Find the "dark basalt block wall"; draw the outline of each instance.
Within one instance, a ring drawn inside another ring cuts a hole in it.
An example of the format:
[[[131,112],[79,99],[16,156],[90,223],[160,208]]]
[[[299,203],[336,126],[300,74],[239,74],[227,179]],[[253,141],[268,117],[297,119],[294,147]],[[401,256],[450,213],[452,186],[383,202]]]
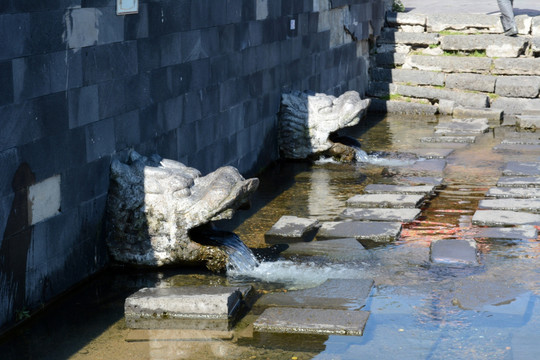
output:
[[[205,173],[224,165],[234,165],[245,175],[252,175],[277,157],[276,124],[281,92],[292,90],[310,90],[336,95],[354,89],[363,95],[367,82],[368,39],[381,28],[384,16],[384,0],[140,0],[138,15],[117,16],[115,0],[5,0],[0,3],[0,184],[0,327],[13,321],[19,311],[34,309],[105,266],[108,261],[104,240],[103,220],[111,159],[124,156],[130,148],[147,155],[157,153],[166,158],[176,159]]]

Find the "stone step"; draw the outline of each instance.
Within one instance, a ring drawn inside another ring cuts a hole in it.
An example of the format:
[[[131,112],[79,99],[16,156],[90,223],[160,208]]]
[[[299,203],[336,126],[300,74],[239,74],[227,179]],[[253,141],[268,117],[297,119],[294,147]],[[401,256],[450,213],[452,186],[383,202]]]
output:
[[[520,115],[530,111],[540,110],[540,99],[527,99],[504,97],[500,96],[492,100],[491,104],[491,108],[503,110],[505,119],[510,115]]]
[[[430,116],[435,115],[438,111],[438,107],[434,105],[412,102],[403,101],[385,100],[375,98],[371,98],[371,103],[368,109],[369,113],[389,113],[409,115]]]
[[[441,177],[430,177],[414,176],[410,176],[408,177],[404,177],[400,179],[403,182],[407,184],[416,185],[432,185],[436,187],[437,188],[443,187],[443,180],[445,180]]]
[[[501,187],[506,187],[527,188],[540,188],[540,177],[536,176],[521,176],[517,177],[513,176],[504,176],[500,177],[496,185],[496,186]]]
[[[445,74],[431,71],[430,71],[399,69],[373,68],[371,70],[371,80],[376,82],[397,83],[404,83],[416,85],[445,86]],[[494,80],[493,82],[493,89],[494,87]]]
[[[445,51],[459,51],[472,52],[483,49],[488,57],[498,57],[515,58],[524,53],[524,52],[529,45],[528,39],[524,37],[510,37],[502,35],[448,35],[440,37],[440,47]]]
[[[502,174],[505,176],[540,176],[540,163],[536,162],[526,162],[510,161],[505,164]]]
[[[443,159],[427,159],[429,160],[417,161],[411,165],[402,166],[395,168],[399,174],[403,175],[415,175],[420,176],[435,175],[440,175],[444,170],[446,166],[446,161]]]
[[[369,241],[379,243],[394,241],[400,236],[402,224],[399,222],[371,222],[349,221],[343,221],[341,222],[323,222],[321,228],[317,234],[317,240],[345,238],[355,238],[364,244],[363,241]]]
[[[275,244],[311,241],[314,237],[320,226],[318,220],[301,218],[294,216],[282,216],[272,227],[269,231],[265,233],[265,242],[268,244]]]
[[[455,74],[447,74],[445,78],[445,86],[451,89],[467,90],[494,93],[497,77],[492,75],[488,75],[465,73],[457,73]]]
[[[432,45],[439,44],[439,33],[424,33],[404,32],[396,31],[392,29],[384,28],[380,36],[377,40],[378,44],[404,44],[414,46],[427,46]]]
[[[490,239],[513,240],[519,240],[536,239],[538,236],[538,230],[533,226],[528,225],[525,225],[512,228],[505,227],[497,228],[480,228],[474,237],[478,239]]]
[[[434,56],[412,55],[404,56],[403,65],[403,69],[413,69],[429,71],[436,71],[448,73],[479,73],[488,74],[491,70],[493,61],[492,58],[456,56]],[[515,61],[520,59],[511,59]]]
[[[490,188],[486,194],[486,197],[503,198],[530,199],[540,198],[540,188],[514,188],[498,187]]]
[[[435,190],[435,186],[429,185],[422,185],[414,186],[400,185],[378,184],[369,184],[364,188],[364,192],[368,194],[405,194],[409,195],[413,194],[422,195],[429,195],[433,194]]]
[[[488,119],[476,118],[474,119],[453,119],[450,121],[441,121],[435,128],[435,134],[442,135],[448,135],[452,136],[459,135],[474,135],[486,133],[489,130]]]
[[[535,130],[539,128],[540,128],[540,116],[536,115],[519,115],[517,116],[516,117],[516,126],[520,128],[521,129],[525,129],[529,130],[530,129]]]
[[[348,199],[346,203],[348,207],[359,208],[415,208],[421,206],[425,198],[425,194],[416,194],[410,195],[391,193],[379,193],[375,194],[366,194],[356,195]]]
[[[478,207],[480,209],[506,210],[517,211],[532,212],[536,213],[540,212],[540,199],[528,198],[518,198],[520,199],[512,198],[501,198],[499,199],[485,199],[480,201]]]
[[[492,74],[503,75],[540,75],[540,58],[498,58],[493,60],[493,68],[491,71]]]
[[[503,112],[501,109],[485,108],[480,108],[462,107],[458,106],[453,109],[452,117],[457,118],[483,118],[488,119],[489,125],[494,126],[500,126],[502,122],[503,118]]]
[[[506,134],[505,138],[501,142],[501,144],[511,144],[532,145],[540,145],[540,133],[532,132],[514,132],[512,133]]]
[[[340,218],[346,219],[350,219],[358,221],[379,221],[392,222],[396,221],[405,223],[413,221],[420,216],[422,210],[415,208],[387,209],[383,208],[347,208],[340,214]]]
[[[476,136],[436,136],[432,137],[424,137],[420,138],[421,143],[422,142],[429,143],[466,143],[468,144],[475,143],[476,139]]]
[[[455,151],[455,149],[451,148],[436,148],[432,149],[428,148],[421,148],[419,149],[409,149],[408,148],[407,153],[411,153],[419,157],[426,159],[445,159]]]
[[[297,243],[289,244],[287,249],[286,249],[279,254],[286,258],[292,257],[297,258],[300,256],[322,258],[338,262],[356,261],[369,259],[371,255],[357,239],[351,238],[344,238],[333,240],[315,241],[304,243]]]
[[[472,221],[474,225],[485,226],[505,226],[528,225],[540,225],[540,215],[530,213],[504,210],[477,210],[473,216]]]
[[[431,14],[427,16],[426,23],[427,31],[433,32],[450,31],[456,31],[474,33],[482,32],[485,33],[502,33],[503,31],[502,25],[499,17],[497,16],[480,14]]]
[[[393,26],[394,27],[406,25],[413,26],[418,26],[425,27],[427,21],[427,17],[426,15],[407,12],[386,12],[386,20],[389,26]]]
[[[439,240],[432,240],[430,247],[430,261],[437,264],[454,265],[470,265],[474,266],[479,265],[477,257],[477,248],[475,240],[449,239],[441,239]]]
[[[536,153],[540,152],[540,145],[528,144],[502,144],[495,146],[493,149],[497,152],[507,152],[519,154],[524,153]]]

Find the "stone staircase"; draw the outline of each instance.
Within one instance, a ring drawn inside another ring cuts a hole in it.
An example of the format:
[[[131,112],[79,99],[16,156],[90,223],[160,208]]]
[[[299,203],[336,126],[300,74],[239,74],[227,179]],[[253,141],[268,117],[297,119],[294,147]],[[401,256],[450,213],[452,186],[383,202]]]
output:
[[[429,115],[440,114],[463,118],[479,117],[488,118],[495,122],[504,120],[513,125],[525,114],[530,126],[531,118],[540,115],[540,17],[516,16],[519,33],[518,37],[507,37],[501,34],[503,30],[498,16],[473,14],[455,15],[423,15],[411,13],[387,13],[386,25],[372,50],[371,67],[371,78],[368,94],[373,100],[369,111]]]

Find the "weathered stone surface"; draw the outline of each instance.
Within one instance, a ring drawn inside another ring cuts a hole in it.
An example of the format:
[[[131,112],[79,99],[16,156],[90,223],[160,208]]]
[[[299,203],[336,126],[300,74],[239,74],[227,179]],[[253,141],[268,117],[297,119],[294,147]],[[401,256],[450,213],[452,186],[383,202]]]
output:
[[[531,39],[531,50],[537,58],[540,53],[540,37],[536,37]]]
[[[159,288],[144,288],[127,298],[124,304],[126,323],[129,328],[145,328],[149,329],[168,328],[186,328],[197,329],[228,330],[231,322],[240,308],[243,297],[249,292],[251,288],[199,286],[201,287],[187,286],[183,287]]]
[[[375,242],[385,242],[394,241],[399,235],[401,231],[401,223],[395,222],[371,222],[349,221],[344,221],[342,222],[328,222],[322,223],[322,227],[317,234],[317,239],[354,238],[361,241],[364,240],[369,240]]]
[[[198,170],[186,166],[181,163],[154,155],[150,158],[143,157],[133,151],[130,155],[129,162],[125,164],[115,160],[111,166],[111,182],[108,201],[108,220],[111,229],[108,244],[111,256],[118,262],[148,266],[157,266],[172,264],[206,263],[207,267],[216,270],[224,269],[226,262],[226,256],[222,250],[213,246],[204,246],[192,241],[188,234],[190,230],[215,220],[230,218],[236,209],[245,203],[258,186],[258,179],[244,179],[234,167],[223,167],[203,177]]]
[[[425,194],[419,195],[418,194],[412,195],[394,194],[396,193],[385,194],[380,193],[376,194],[369,194],[355,195],[347,200],[347,206],[358,208],[412,208],[419,207],[425,199]]]
[[[441,49],[449,51],[461,51],[472,52],[476,50],[486,50],[486,55],[489,57],[516,57],[523,53],[528,43],[525,37],[509,37],[502,35],[448,35],[441,37]]]
[[[474,225],[489,226],[497,226],[520,225],[540,225],[540,215],[531,213],[501,210],[477,210],[473,216],[472,221]]]
[[[421,85],[443,86],[445,82],[445,78],[444,74],[431,71],[412,70],[400,69],[395,69],[374,68],[371,71],[373,81],[414,84]]]
[[[386,12],[386,20],[390,26],[407,25],[416,25],[425,26],[427,21],[426,15],[419,14],[407,12]]]
[[[516,319],[510,323],[518,324],[522,324],[528,311],[528,307],[530,303],[529,296],[523,297],[525,291],[519,283],[506,283],[496,280],[483,279],[482,281],[469,277],[462,280],[456,288],[452,302],[456,306],[463,310],[474,310],[480,312],[506,314],[505,320],[510,320],[515,315]],[[512,303],[511,309],[502,305]],[[524,297],[523,301],[519,300]],[[494,320],[497,322],[501,320]]]
[[[516,126],[517,126],[522,129],[532,129],[537,130],[535,129],[540,128],[540,116],[534,115],[517,115],[516,118]]]
[[[406,53],[401,53],[381,52],[383,53],[379,53],[375,54],[374,58],[374,62],[379,66],[398,66],[403,65],[406,59]]]
[[[411,166],[406,166],[398,168],[401,174],[417,174],[415,175],[424,174],[439,174],[443,172],[446,166],[446,161],[443,159],[430,159],[422,161],[417,161]]]
[[[499,58],[493,60],[494,67],[492,73],[496,74],[505,75],[540,75],[540,58]]]
[[[436,187],[439,187],[443,185],[443,180],[445,180],[441,177],[432,177],[412,176],[408,176],[410,177],[406,177],[402,178],[403,182],[413,185],[432,185]]]
[[[363,311],[355,311],[324,309],[273,308],[269,308],[264,311],[254,323],[254,330],[260,332],[283,333],[317,334],[326,335],[334,334],[337,335],[354,335],[361,336],[370,313]]]
[[[439,114],[446,115],[452,115],[454,107],[456,106],[456,102],[451,100],[441,99],[439,99],[438,104],[438,108]]]
[[[431,242],[430,251],[430,259],[432,263],[452,265],[454,264],[467,265],[478,265],[476,242],[474,240],[452,239],[442,239],[440,240],[435,240]]]
[[[368,194],[416,194],[429,195],[434,193],[435,186],[429,185],[412,186],[402,185],[376,184],[369,184],[364,188],[364,192]]]
[[[323,94],[311,94],[296,92],[282,95],[282,100],[279,120],[278,139],[279,148],[285,158],[298,159],[304,159],[314,155],[319,155],[332,148],[333,144],[329,139],[330,134],[342,128],[358,124],[370,103],[370,99],[362,100],[357,92],[350,91],[345,93],[338,98]]]
[[[405,222],[411,222],[421,215],[421,210],[416,208],[402,208],[398,209],[378,208],[346,208],[340,215],[341,218],[359,221],[385,221],[390,222],[394,221]]]
[[[450,74],[446,75],[445,83],[446,87],[455,89],[488,92],[494,92],[495,88],[496,77],[491,75],[473,74],[462,74],[458,73],[456,74]]]
[[[424,137],[420,139],[421,142],[432,143],[474,143],[476,140],[476,136],[437,136],[433,137]]]
[[[131,329],[125,338],[126,342],[158,341],[172,342],[189,340],[198,341],[221,340],[232,340],[234,337],[234,331],[205,330],[185,329]]]
[[[430,48],[432,47],[428,47],[423,49],[422,48],[421,52],[423,55],[434,56],[440,56],[444,54],[444,52],[440,47]]]
[[[313,257],[328,259],[335,261],[342,262],[360,260],[364,260],[370,258],[370,254],[358,240],[353,238],[343,238],[341,239],[318,241],[314,241],[306,243],[295,243],[288,245],[287,249],[280,253],[281,256],[286,257],[292,257],[296,258],[300,256]]]
[[[318,221],[313,219],[300,218],[295,216],[282,216],[265,235],[265,241],[269,244],[275,244],[296,242],[309,241],[313,239],[320,225]]]
[[[516,198],[502,198],[498,199],[485,199],[480,201],[478,207],[482,209],[507,210],[516,211],[535,212],[536,213],[540,212],[540,199],[528,198],[514,199]]]
[[[502,25],[498,16],[478,14],[431,14],[427,16],[427,30],[429,31],[440,32],[446,30],[460,31],[474,33],[480,32],[487,33],[502,33],[503,31]]]
[[[492,63],[492,59],[488,58],[476,57],[436,56],[411,55],[406,57],[403,66],[406,69],[415,69],[431,71],[437,71],[453,73],[485,73],[490,71]]]
[[[502,97],[498,97],[492,101],[491,108],[504,110],[504,116],[511,115],[518,115],[524,113],[525,111],[532,110],[540,109],[540,99],[525,99]]]
[[[536,162],[524,162],[510,161],[506,163],[502,174],[505,176],[540,176],[540,163]]]
[[[394,90],[396,86],[395,84],[386,82],[380,82],[370,81],[369,86],[367,90],[367,94],[370,96],[381,97],[388,97]]]
[[[381,34],[377,41],[381,44],[405,44],[414,46],[425,45],[425,46],[439,43],[439,34],[435,33],[413,33],[396,31],[385,29]]]
[[[487,95],[461,92],[452,90],[429,87],[420,87],[396,84],[396,85],[390,87],[391,93],[412,97],[434,100],[446,99],[454,101],[457,105],[484,108],[489,106],[489,98]]]
[[[524,199],[529,198],[540,198],[540,188],[515,188],[495,187],[491,187],[486,194],[486,197],[505,198],[520,198]]]
[[[425,31],[425,26],[419,25],[400,25],[398,28],[399,31],[413,33],[424,33]]]
[[[272,307],[305,308],[351,310],[361,310],[366,304],[366,300],[369,295],[374,282],[372,279],[329,279],[319,286],[312,288],[294,291],[271,293],[264,295],[254,304],[254,308],[258,309]]]
[[[540,77],[532,76],[501,76],[497,78],[496,84],[495,93],[501,96],[509,97],[526,98],[533,98],[537,97],[540,91]]]
[[[510,152],[518,154],[523,153],[532,153],[539,152],[540,150],[540,145],[524,144],[501,144],[494,147],[493,150],[497,152]]]
[[[536,239],[538,236],[538,230],[534,226],[526,225],[515,227],[510,228],[506,227],[496,228],[495,227],[489,228],[480,228],[478,232],[473,236],[476,238],[501,239],[524,239]]]
[[[529,16],[524,14],[525,15],[519,15],[515,16],[515,20],[519,35],[528,35],[531,33],[532,21],[533,18]]]
[[[441,122],[435,127],[435,133],[442,135],[462,135],[481,134],[487,132],[489,129],[489,127],[487,119],[477,118],[472,118],[468,119],[452,119],[451,121]]]
[[[532,18],[531,33],[532,36],[535,37],[540,37],[540,16],[536,16]]]
[[[500,177],[496,185],[496,186],[501,187],[519,187],[519,188],[523,187],[527,188],[528,187],[540,187],[540,177],[536,176],[517,176],[519,177],[511,176],[504,176]]]
[[[501,144],[517,144],[540,145],[540,133],[532,132],[515,132],[506,134],[506,138],[501,141]]]
[[[429,104],[401,101],[389,101],[378,99],[372,99],[372,102],[369,108],[369,112],[380,113],[392,113],[396,114],[419,115],[435,115],[437,112],[437,106]]]
[[[453,113],[454,118],[487,118],[490,125],[499,125],[502,123],[503,115],[503,110],[499,109],[487,108],[483,108],[459,107],[455,107]]]

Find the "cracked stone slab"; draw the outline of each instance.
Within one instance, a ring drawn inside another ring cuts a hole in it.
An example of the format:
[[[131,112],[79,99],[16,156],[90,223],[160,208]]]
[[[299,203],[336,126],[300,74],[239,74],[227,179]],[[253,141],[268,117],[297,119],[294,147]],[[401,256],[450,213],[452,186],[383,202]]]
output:
[[[357,311],[322,309],[277,308],[276,308],[270,308],[265,310],[253,324],[255,332],[308,334],[329,335],[333,334],[338,335],[351,335],[362,336],[363,332],[370,313],[365,311]]]
[[[414,46],[429,45],[434,45],[439,43],[439,34],[435,33],[420,33],[404,32],[386,29],[382,31],[380,36],[377,40],[379,44],[405,44]]]
[[[242,303],[242,299],[250,292],[251,287],[225,287],[203,286],[185,286],[183,287],[159,288],[144,288],[127,298],[124,304],[126,324],[129,328],[156,329],[165,328],[180,328],[218,330],[228,331]]]
[[[540,225],[540,215],[530,213],[504,210],[477,210],[473,216],[472,221],[474,225],[487,226],[500,226],[523,225]]]
[[[487,73],[491,70],[492,64],[492,59],[490,58],[473,57],[437,56],[410,55],[405,57],[403,64],[404,69],[414,69],[430,71],[438,71],[448,73]]]
[[[501,187],[517,187],[519,188],[536,187],[536,188],[540,187],[540,177],[530,176],[504,176],[500,177],[496,185],[496,186]]]
[[[413,149],[407,150],[408,153],[412,153],[418,156],[427,159],[443,159],[447,157],[455,151],[455,149],[445,148],[438,148],[430,149],[426,148],[422,148],[420,149]]]
[[[314,241],[306,243],[299,243],[289,244],[287,249],[281,252],[280,255],[286,257],[296,257],[300,256],[311,257],[320,257],[340,262],[347,261],[364,260],[369,258],[372,256],[357,239],[351,238],[343,238],[341,239],[318,241]]]
[[[517,98],[537,98],[540,91],[540,77],[534,76],[501,76],[497,78],[495,92],[496,94],[504,97]]]
[[[454,108],[453,117],[462,119],[471,118],[483,118],[488,119],[488,123],[491,125],[501,125],[503,118],[503,111],[500,109],[486,108],[482,108],[460,107],[459,106]]]
[[[516,120],[516,126],[517,126],[521,129],[531,129],[535,130],[540,127],[540,116],[536,115],[518,115]]]
[[[364,192],[368,194],[405,194],[409,195],[416,194],[428,195],[433,193],[435,190],[435,186],[431,185],[420,185],[416,186],[400,185],[378,184],[369,184],[364,188]]]
[[[519,199],[519,198],[523,199],[532,198],[540,198],[540,188],[515,188],[495,187],[491,187],[486,194],[486,197],[505,198],[515,198]]]
[[[376,194],[366,194],[356,195],[348,199],[346,203],[348,207],[361,208],[413,208],[421,206],[425,198],[425,194],[406,194],[384,193],[378,193]]]
[[[343,221],[341,222],[328,222],[322,223],[322,227],[317,234],[317,239],[354,238],[361,241],[363,240],[367,240],[375,242],[388,242],[396,240],[399,236],[401,232],[402,224],[399,222],[371,222],[349,221]]]
[[[515,211],[519,211],[532,212],[536,213],[540,212],[540,199],[536,199],[528,198],[524,199],[506,198],[502,198],[498,199],[485,199],[480,201],[478,207],[480,209],[508,210]]]
[[[450,74],[446,75],[445,84],[446,87],[456,89],[477,91],[488,92],[494,92],[495,89],[496,77],[491,75],[475,74],[461,74]]]
[[[374,283],[373,279],[329,279],[317,287],[300,290],[265,294],[254,304],[254,308],[261,309],[272,307],[305,308],[324,309],[347,310],[359,310],[366,306],[366,300],[370,293]]]
[[[476,139],[476,136],[436,136],[432,137],[423,137],[419,140],[422,142],[431,143],[466,143],[468,144],[475,143]]]
[[[265,241],[269,244],[276,244],[309,241],[313,239],[320,225],[318,221],[313,219],[300,218],[295,216],[282,216],[265,235]]]
[[[506,163],[502,173],[505,176],[540,176],[540,163],[536,162],[523,162],[511,161]]]
[[[358,221],[388,221],[411,222],[420,216],[422,210],[415,208],[389,209],[378,208],[346,208],[340,215],[341,218],[346,219],[350,219]]]
[[[510,37],[502,35],[490,35],[485,34],[481,35],[448,35],[441,37],[441,49],[448,51],[464,51],[471,52],[477,50],[486,50],[486,55],[489,57],[507,57],[514,58],[523,53],[528,44],[527,38],[521,37]]]
[[[502,25],[498,16],[478,14],[433,14],[427,16],[427,27],[428,31],[440,32],[445,30],[469,32],[474,33],[480,32],[489,33],[502,33],[503,31]]]
[[[487,228],[481,228],[474,237],[477,238],[500,239],[503,240],[517,240],[536,239],[538,236],[538,230],[534,226],[528,225],[524,225],[522,226],[514,227],[510,228],[506,227],[495,228],[497,227]]]
[[[479,265],[477,255],[477,246],[475,240],[455,239],[441,239],[432,241],[430,247],[430,261],[437,264],[441,264],[452,265],[456,264],[465,265]]]
[[[448,122],[440,122],[435,128],[435,134],[445,135],[449,134],[458,135],[482,134],[489,130],[488,120],[481,118],[471,118],[469,119],[453,119]]]

